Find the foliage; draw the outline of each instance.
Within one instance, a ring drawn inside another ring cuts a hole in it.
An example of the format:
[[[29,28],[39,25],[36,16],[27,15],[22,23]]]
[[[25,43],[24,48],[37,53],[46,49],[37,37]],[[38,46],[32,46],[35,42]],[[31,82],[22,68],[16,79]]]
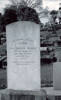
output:
[[[5,23],[6,25],[19,20],[24,21],[30,21],[34,22],[38,24],[40,23],[40,21],[38,17],[38,15],[35,10],[29,7],[23,7],[25,6],[20,7],[20,5],[18,8],[14,9],[14,7],[11,7],[5,10],[4,19],[5,17]]]
[[[4,19],[5,25],[9,24],[13,22],[17,21],[17,17],[16,10],[11,8],[10,6],[10,8],[5,10]]]
[[[0,12],[0,33],[3,32],[5,32],[5,28],[4,19],[3,14],[2,16]]]
[[[38,16],[37,12],[35,11],[35,7],[36,8],[40,7],[41,1],[42,0],[9,0],[13,2],[11,3],[14,4],[9,7],[5,8],[5,12],[3,16],[0,16],[1,17],[0,22],[0,32],[5,31],[5,25],[9,24],[18,20],[25,20],[34,22],[38,24],[41,23]],[[42,25],[41,24],[41,26],[42,26]]]
[[[55,23],[57,17],[57,13],[59,13],[55,10],[52,10],[50,13],[51,17],[52,16],[54,23]]]
[[[18,9],[19,5],[21,8],[21,3],[24,7],[25,6],[35,9],[38,13],[40,17],[40,13],[42,8],[41,9],[42,0],[9,0],[11,1],[13,5],[17,6]],[[37,11],[37,9],[38,9],[38,10]]]

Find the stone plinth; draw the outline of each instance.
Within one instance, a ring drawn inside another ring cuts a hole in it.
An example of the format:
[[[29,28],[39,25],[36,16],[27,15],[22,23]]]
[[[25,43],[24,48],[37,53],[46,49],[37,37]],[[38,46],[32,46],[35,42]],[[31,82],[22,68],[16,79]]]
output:
[[[0,100],[46,100],[46,94],[45,90],[42,90],[42,89],[39,91],[15,91],[17,90],[13,91],[15,90],[9,90],[7,89],[0,92]]]

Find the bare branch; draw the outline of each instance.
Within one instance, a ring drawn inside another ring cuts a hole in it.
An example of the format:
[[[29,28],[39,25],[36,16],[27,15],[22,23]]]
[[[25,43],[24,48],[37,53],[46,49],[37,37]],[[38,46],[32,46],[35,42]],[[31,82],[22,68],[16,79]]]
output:
[[[9,0],[15,5],[19,4],[18,3],[17,0]]]
[[[33,8],[34,8],[40,5],[39,1],[38,3],[35,3],[30,6]]]
[[[31,8],[32,2],[33,4],[32,0],[28,0],[28,4]]]
[[[18,3],[20,3],[21,1],[21,3],[26,2],[28,4],[26,5],[32,8],[36,8],[41,5],[41,0],[11,0],[11,1],[14,5],[18,5]],[[25,4],[26,3],[24,3],[24,4]]]

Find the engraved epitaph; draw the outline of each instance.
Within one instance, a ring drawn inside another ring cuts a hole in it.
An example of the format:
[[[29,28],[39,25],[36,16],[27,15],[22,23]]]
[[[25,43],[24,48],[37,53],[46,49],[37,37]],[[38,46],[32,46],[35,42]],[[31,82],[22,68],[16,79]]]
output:
[[[8,89],[21,90],[40,90],[41,81],[40,76],[40,27],[37,23],[36,25],[34,22],[27,21],[29,22],[25,21],[19,21],[14,23],[13,23],[6,26],[6,30],[7,42],[7,60],[8,64],[7,69],[7,77]]]

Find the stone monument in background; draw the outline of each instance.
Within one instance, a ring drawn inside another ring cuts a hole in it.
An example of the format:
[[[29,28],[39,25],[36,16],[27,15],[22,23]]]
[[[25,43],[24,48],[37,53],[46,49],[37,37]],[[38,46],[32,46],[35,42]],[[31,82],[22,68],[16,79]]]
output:
[[[60,47],[56,47],[55,53],[57,60],[57,62],[53,64],[53,86],[55,90],[61,90],[61,78],[60,80],[61,76],[61,52]]]
[[[57,62],[53,64],[53,86],[55,90],[61,90],[61,62]]]

